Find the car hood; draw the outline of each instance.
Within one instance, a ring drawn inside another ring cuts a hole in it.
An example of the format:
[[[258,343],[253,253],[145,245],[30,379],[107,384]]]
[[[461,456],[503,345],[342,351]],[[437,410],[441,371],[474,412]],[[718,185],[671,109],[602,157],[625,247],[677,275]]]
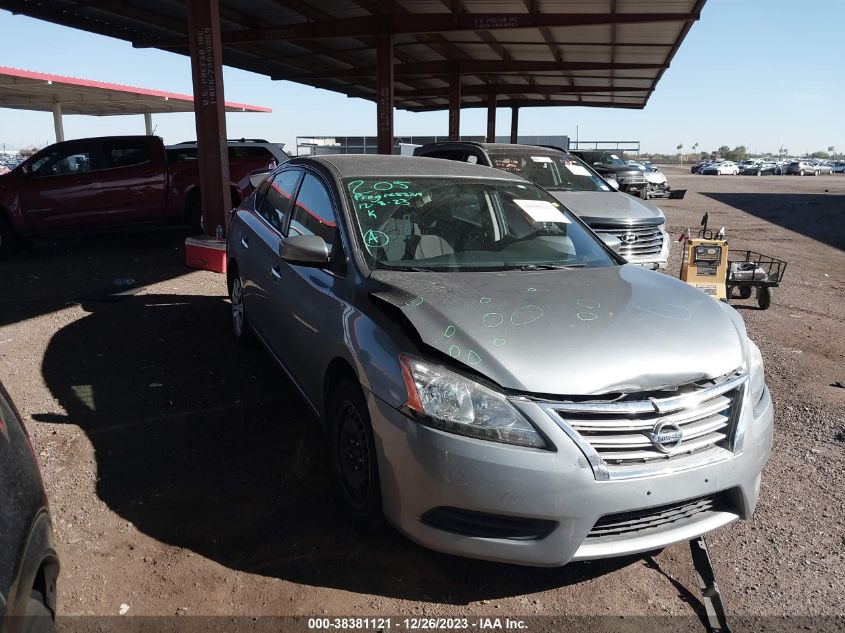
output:
[[[549,395],[588,395],[651,390],[721,376],[742,366],[744,355],[744,335],[735,324],[731,309],[681,281],[631,265],[616,267],[528,272],[519,271],[442,273],[375,271],[370,280],[372,295],[399,308],[425,344],[510,390]]]
[[[653,204],[627,194],[617,192],[549,191],[553,196],[588,224],[597,223],[607,223],[612,220],[619,224],[639,223],[652,224],[662,223],[665,219],[662,211]]]

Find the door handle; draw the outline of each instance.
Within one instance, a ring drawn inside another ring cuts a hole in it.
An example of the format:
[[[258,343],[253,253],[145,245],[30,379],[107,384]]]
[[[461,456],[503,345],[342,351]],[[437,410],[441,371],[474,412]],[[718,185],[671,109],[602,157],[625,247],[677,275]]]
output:
[[[283,277],[282,276],[281,272],[278,267],[272,267],[271,269],[271,273],[274,278],[279,280]]]
[[[240,242],[242,247],[242,248],[247,249],[249,248],[248,240],[245,238],[241,238]]]

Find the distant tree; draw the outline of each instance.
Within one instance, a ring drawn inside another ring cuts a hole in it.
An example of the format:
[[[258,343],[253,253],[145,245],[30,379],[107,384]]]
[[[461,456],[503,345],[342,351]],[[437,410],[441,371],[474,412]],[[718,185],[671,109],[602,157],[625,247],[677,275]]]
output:
[[[31,146],[26,148],[20,149],[18,153],[23,157],[27,158],[33,155],[41,149],[35,146]]]
[[[816,151],[810,155],[811,157],[819,159],[826,160],[830,159],[830,155],[828,152],[822,151]]]
[[[724,158],[730,152],[730,148],[727,145],[723,145],[717,150],[716,154]]]

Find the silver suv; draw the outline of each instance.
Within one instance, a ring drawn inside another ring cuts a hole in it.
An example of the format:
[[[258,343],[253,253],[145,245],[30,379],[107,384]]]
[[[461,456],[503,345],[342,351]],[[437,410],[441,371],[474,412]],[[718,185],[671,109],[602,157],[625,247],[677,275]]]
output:
[[[594,231],[613,235],[622,242],[618,252],[630,262],[654,269],[667,267],[671,241],[665,229],[665,216],[662,210],[652,203],[617,191],[591,167],[574,155],[559,149],[528,145],[458,142],[438,142],[416,148],[413,155],[456,160],[494,167],[524,176],[542,186],[589,225]]]
[[[257,337],[297,386],[324,427],[340,502],[361,522],[388,521],[417,543],[449,553],[515,563],[550,566],[652,550],[708,532],[753,512],[772,439],[772,407],[759,350],[748,338],[739,313],[679,280],[626,264],[553,196],[522,176],[484,167],[416,157],[336,155],[294,159],[273,171],[235,211],[228,231],[228,278],[234,334],[242,343]]]

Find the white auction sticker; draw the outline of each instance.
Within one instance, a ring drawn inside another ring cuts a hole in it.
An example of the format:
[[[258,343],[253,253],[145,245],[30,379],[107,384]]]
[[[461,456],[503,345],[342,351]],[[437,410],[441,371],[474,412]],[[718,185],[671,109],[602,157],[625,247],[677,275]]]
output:
[[[536,222],[547,222],[570,223],[570,221],[564,216],[562,212],[551,203],[543,200],[523,200],[515,199],[514,202],[522,209]]]
[[[564,166],[571,172],[576,175],[589,177],[590,174],[586,168],[581,165],[572,163]]]
[[[551,157],[545,156],[531,156],[531,160],[538,163],[552,163],[553,161]]]

